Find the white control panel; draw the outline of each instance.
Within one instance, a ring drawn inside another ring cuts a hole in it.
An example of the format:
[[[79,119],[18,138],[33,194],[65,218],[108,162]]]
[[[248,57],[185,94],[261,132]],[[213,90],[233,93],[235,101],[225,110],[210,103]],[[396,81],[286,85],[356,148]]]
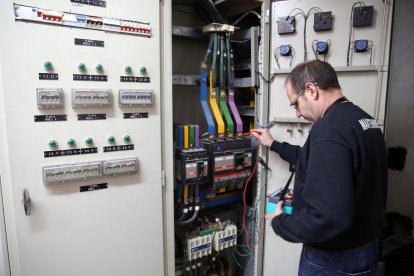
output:
[[[113,1],[99,0],[74,0],[64,1],[24,0],[18,1],[0,0],[0,35],[3,39],[0,45],[0,162],[1,184],[8,242],[6,246],[10,260],[11,276],[70,276],[98,275],[103,276],[164,275],[164,259],[161,148],[161,50],[160,1],[126,0]]]

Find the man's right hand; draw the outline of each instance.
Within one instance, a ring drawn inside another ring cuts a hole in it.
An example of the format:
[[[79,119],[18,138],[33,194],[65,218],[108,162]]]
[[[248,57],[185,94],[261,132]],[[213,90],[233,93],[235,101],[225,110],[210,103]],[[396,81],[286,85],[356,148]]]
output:
[[[270,133],[270,130],[268,129],[262,128],[264,129],[254,129],[250,130],[251,135],[255,137],[259,140],[262,145],[270,147],[272,144],[274,140]]]

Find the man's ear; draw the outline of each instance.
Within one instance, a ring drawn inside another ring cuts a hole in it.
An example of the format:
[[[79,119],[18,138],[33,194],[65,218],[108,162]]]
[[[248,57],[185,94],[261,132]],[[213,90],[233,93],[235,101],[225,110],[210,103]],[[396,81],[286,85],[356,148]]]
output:
[[[310,95],[309,95],[311,99],[316,100],[318,99],[320,95],[319,94],[320,92],[318,88],[315,84],[311,83],[309,83],[308,82],[307,87],[310,92]]]

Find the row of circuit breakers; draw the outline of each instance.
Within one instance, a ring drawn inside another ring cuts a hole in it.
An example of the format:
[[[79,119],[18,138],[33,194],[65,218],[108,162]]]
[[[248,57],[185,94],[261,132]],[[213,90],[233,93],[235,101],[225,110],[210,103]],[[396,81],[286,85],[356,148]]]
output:
[[[130,174],[138,172],[138,159],[133,157],[127,158],[102,160],[64,164],[46,166],[42,168],[43,180],[45,186],[52,184],[74,181],[82,181],[87,179],[128,174]]]
[[[99,107],[108,106],[112,104],[113,95],[111,89],[72,89],[72,107]],[[133,106],[141,106],[152,105],[153,103],[154,94],[152,90],[144,90],[122,89],[118,91],[118,104],[120,107]],[[62,108],[64,104],[64,96],[63,89],[57,88],[36,88],[37,96],[37,105],[39,109],[48,108]]]
[[[137,21],[127,20],[90,15],[79,14],[70,12],[63,12],[22,5],[14,4],[14,15],[16,20],[31,21],[29,22],[43,23],[57,25],[68,27],[72,27],[89,29],[112,32],[125,33],[149,37],[151,36],[151,27],[149,23]]]
[[[248,179],[251,173],[253,149],[252,148],[252,141],[250,137],[230,139],[226,140],[216,140],[212,141],[207,139],[201,141],[201,145],[199,138],[199,126],[195,125],[177,126],[175,130],[176,132],[177,149],[176,156],[176,178],[178,182],[189,184],[209,182],[212,187],[219,188],[242,183]]]

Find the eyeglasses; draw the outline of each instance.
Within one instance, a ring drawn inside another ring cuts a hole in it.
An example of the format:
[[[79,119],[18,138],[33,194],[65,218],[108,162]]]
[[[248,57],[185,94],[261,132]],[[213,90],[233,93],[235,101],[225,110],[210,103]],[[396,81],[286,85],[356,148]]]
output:
[[[311,83],[306,83],[304,88],[298,93],[295,99],[290,105],[290,107],[294,108],[296,111],[298,108],[298,101],[300,97],[304,95],[305,91],[308,89],[307,86],[308,84],[312,84],[316,87],[318,86],[318,82],[316,81]]]
[[[307,89],[306,87],[298,93],[295,99],[290,105],[290,107],[294,108],[296,111],[298,108],[298,101],[299,99],[304,93]]]

